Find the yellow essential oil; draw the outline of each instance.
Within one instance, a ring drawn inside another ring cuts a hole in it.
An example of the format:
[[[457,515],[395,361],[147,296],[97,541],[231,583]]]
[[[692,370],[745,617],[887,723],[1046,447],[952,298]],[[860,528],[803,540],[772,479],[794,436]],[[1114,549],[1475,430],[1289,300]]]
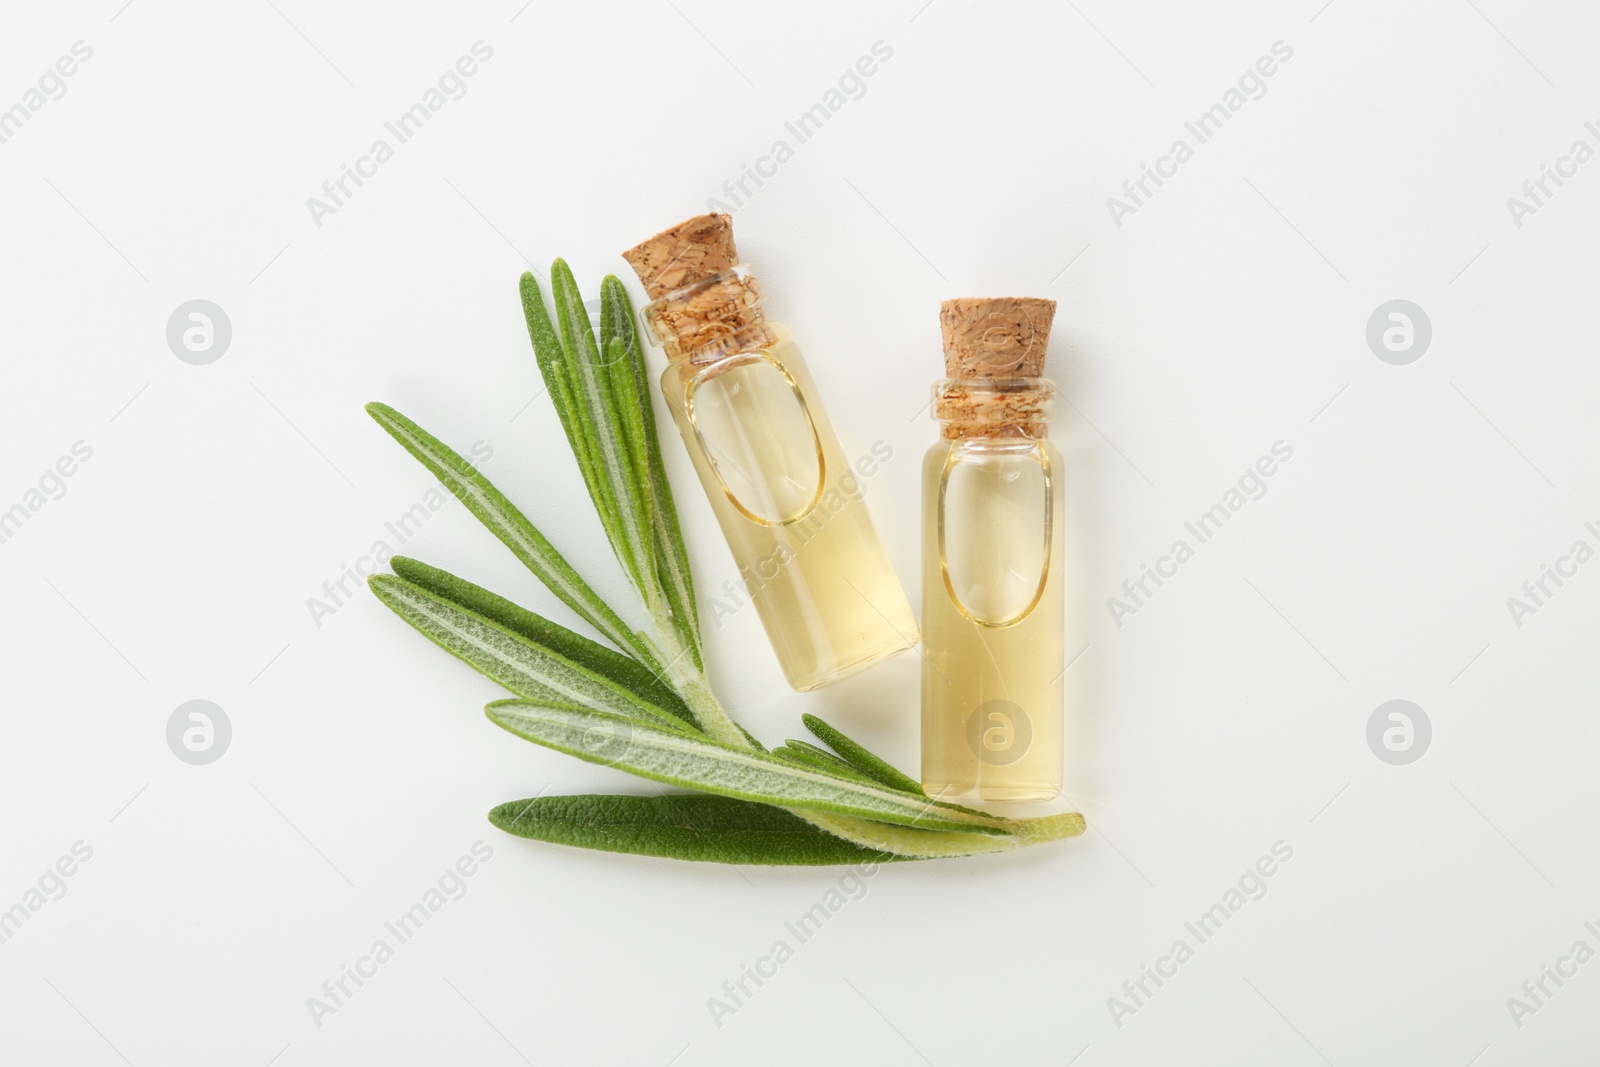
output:
[[[929,795],[953,800],[1010,801],[1050,799],[1061,790],[1064,650],[1063,513],[1060,454],[1046,437],[1054,386],[1041,376],[1054,303],[1044,299],[947,300],[941,310],[948,378],[935,385],[934,413],[941,425],[941,440],[928,451],[923,467],[923,567],[922,782]]]
[[[864,501],[865,483],[841,447],[800,351],[786,327],[766,321],[753,273],[737,262],[728,215],[708,215],[689,220],[625,253],[654,299],[645,310],[646,322],[669,359],[660,387],[790,686],[801,691],[827,685],[915,645],[919,634],[907,598],[872,526]]]

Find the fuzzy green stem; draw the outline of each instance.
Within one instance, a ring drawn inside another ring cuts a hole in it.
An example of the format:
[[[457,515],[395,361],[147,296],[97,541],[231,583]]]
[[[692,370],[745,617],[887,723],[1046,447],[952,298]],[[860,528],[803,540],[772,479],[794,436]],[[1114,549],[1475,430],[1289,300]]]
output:
[[[666,666],[658,673],[683,699],[704,731],[715,740],[742,748],[754,748],[748,738],[718,701],[702,668],[695,662],[692,649],[684,643],[679,629],[673,624],[663,601],[656,597],[645,597],[655,626],[654,642]]]
[[[721,706],[704,675],[697,672],[693,679],[678,687],[677,690],[708,734],[717,740],[744,748],[754,747],[729,714]]]

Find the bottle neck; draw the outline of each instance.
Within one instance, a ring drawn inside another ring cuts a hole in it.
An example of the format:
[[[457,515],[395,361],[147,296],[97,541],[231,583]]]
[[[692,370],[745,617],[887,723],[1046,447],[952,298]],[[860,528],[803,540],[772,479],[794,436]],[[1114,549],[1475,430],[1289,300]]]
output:
[[[933,388],[932,416],[941,423],[941,436],[948,440],[979,438],[1015,438],[1036,440],[1048,437],[1048,424],[1054,417],[1054,385],[1049,379],[1034,377],[1008,377],[1004,378],[951,378],[938,381]]]
[[[706,363],[741,353],[767,349],[778,340],[761,307],[761,291],[750,269],[741,263],[724,272],[713,274],[663,295],[642,310],[651,337],[663,348],[670,363]]]

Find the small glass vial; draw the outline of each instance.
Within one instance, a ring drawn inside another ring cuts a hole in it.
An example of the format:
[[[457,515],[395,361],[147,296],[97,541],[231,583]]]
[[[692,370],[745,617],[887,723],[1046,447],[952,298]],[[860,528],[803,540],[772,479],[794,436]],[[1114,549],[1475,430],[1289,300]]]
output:
[[[953,299],[940,305],[947,378],[934,386],[933,412],[941,427],[941,439],[927,453],[923,468],[923,562],[922,783],[930,795],[944,799],[994,802],[1050,799],[1061,787],[1064,654],[1063,527],[1059,453],[1047,438],[1055,388],[1041,376],[1055,302],[1033,298]]]
[[[829,684],[915,645],[919,633],[907,597],[872,527],[863,499],[866,487],[840,445],[795,342],[786,328],[766,320],[754,274],[738,261],[728,214],[696,216],[623,253],[654,301],[644,309],[645,323],[669,360],[660,386],[790,686],[803,691]]]

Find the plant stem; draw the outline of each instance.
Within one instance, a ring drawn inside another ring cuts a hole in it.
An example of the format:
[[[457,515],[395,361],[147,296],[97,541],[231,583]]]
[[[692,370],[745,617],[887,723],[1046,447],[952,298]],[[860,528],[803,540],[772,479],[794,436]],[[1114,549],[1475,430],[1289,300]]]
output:
[[[661,597],[645,595],[655,629],[655,643],[666,663],[660,675],[683,699],[704,731],[715,740],[741,748],[752,748],[751,743],[717,699],[703,670],[696,661],[693,651],[684,641],[679,630],[673,623],[664,601]]]
[[[695,715],[697,720],[710,736],[721,742],[744,748],[751,748],[749,741],[720,704],[711,688],[708,679],[702,674],[696,671],[695,676],[679,686],[678,691]]]

